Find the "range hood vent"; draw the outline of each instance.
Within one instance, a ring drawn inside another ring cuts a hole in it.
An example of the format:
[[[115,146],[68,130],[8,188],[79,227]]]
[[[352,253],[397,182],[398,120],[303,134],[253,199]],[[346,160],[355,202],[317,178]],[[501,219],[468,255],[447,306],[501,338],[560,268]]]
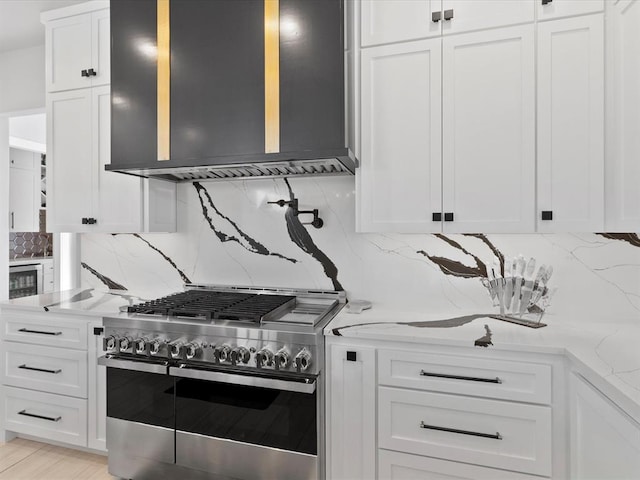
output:
[[[212,165],[192,167],[180,167],[145,169],[129,169],[107,168],[112,171],[145,177],[158,178],[178,182],[188,182],[206,180],[225,180],[236,179],[269,178],[312,176],[327,176],[354,175],[356,164],[350,157],[336,158],[305,160],[273,161],[260,163],[252,163],[228,165]]]

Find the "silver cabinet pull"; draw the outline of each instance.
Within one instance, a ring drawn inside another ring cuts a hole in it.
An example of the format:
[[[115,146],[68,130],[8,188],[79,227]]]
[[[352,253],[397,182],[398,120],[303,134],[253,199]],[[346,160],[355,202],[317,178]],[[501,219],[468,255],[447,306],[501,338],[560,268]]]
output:
[[[503,384],[503,381],[499,377],[491,378],[474,377],[453,375],[435,373],[427,372],[421,369],[420,374],[422,376],[442,378],[461,380],[489,383]]]
[[[11,215],[11,229],[14,229],[14,213],[12,210]]]
[[[422,421],[420,423],[420,428],[452,433],[488,438],[499,440],[503,438],[498,431],[494,434],[490,434],[478,432],[456,429],[449,428],[430,425],[426,424]]]
[[[36,334],[51,335],[58,336],[63,334],[59,331],[55,332],[36,330],[33,330],[25,328],[22,328],[18,330],[19,332]]]
[[[54,374],[58,374],[62,372],[62,370],[60,369],[54,369],[56,370],[34,367],[30,367],[25,364],[18,366],[19,369],[23,369],[27,370],[36,371]]]
[[[37,418],[54,422],[56,422],[60,421],[62,417],[61,416],[55,417],[51,417],[30,413],[29,413],[25,410],[23,410],[17,413],[20,415],[26,416],[30,417]]]

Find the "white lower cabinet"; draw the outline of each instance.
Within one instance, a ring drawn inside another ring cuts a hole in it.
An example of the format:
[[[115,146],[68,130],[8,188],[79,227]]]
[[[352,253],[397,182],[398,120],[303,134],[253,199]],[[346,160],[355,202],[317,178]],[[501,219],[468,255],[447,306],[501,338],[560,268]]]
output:
[[[1,369],[0,422],[5,432],[32,436],[102,451],[106,451],[105,435],[106,411],[106,387],[104,367],[97,366],[97,358],[101,353],[102,332],[101,321],[90,317],[34,312],[3,308],[0,314],[0,336],[4,362]]]
[[[623,412],[606,397],[579,375],[573,373],[570,379],[570,412],[571,478],[581,480],[620,479],[628,480],[640,478],[640,426]]]

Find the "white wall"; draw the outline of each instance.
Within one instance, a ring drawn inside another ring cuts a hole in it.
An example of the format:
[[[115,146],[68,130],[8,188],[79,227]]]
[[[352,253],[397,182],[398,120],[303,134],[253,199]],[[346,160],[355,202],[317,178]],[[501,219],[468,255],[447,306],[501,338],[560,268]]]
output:
[[[0,113],[21,111],[33,109],[42,109],[45,105],[45,49],[44,45],[33,47],[5,52],[0,54]]]

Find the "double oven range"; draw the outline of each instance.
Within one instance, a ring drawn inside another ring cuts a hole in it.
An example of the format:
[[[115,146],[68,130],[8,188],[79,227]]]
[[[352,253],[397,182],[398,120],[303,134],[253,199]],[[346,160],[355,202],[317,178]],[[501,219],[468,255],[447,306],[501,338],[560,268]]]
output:
[[[323,329],[345,304],[345,292],[334,292],[264,288],[187,285],[185,291],[128,308],[128,313],[104,319],[106,353],[98,362],[107,367],[107,438],[109,473],[125,479],[165,478],[173,474],[192,479],[324,479],[324,379],[322,369],[324,352]]]

